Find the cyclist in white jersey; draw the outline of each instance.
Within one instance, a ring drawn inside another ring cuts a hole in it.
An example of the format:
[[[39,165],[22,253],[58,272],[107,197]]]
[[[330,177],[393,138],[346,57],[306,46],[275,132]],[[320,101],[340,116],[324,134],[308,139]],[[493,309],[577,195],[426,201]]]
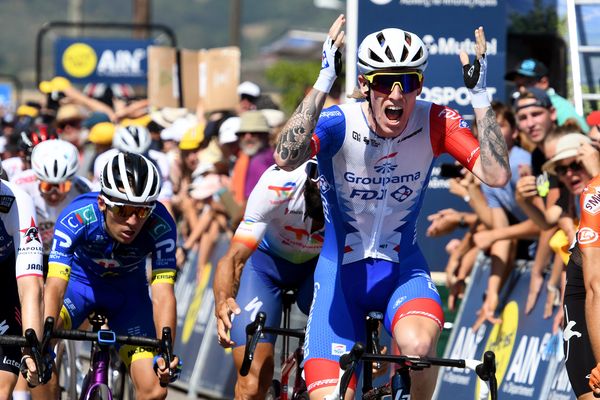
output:
[[[250,195],[243,220],[237,229],[228,252],[219,262],[213,286],[215,298],[215,310],[219,343],[225,348],[232,347],[236,371],[242,366],[246,343],[245,326],[253,321],[260,310],[266,313],[268,326],[279,327],[282,311],[282,294],[288,290],[297,290],[296,301],[301,311],[308,315],[312,294],[313,273],[323,242],[324,218],[318,186],[316,162],[310,159],[303,167],[291,172],[285,171],[274,165],[265,171]],[[273,377],[274,367],[274,347],[276,335],[265,335],[257,345],[251,369],[245,378],[238,373],[235,389],[235,399],[264,399]]]
[[[39,336],[41,332],[43,276],[42,261],[42,245],[36,222],[35,209],[31,198],[22,190],[9,181],[0,180],[0,259],[4,272],[4,277],[0,281],[0,309],[1,333],[8,335],[22,335],[27,328],[33,328]],[[22,363],[27,367],[27,381],[34,386],[40,383],[35,364],[29,354],[29,349],[25,348],[22,353],[19,347],[0,346],[0,398],[9,399],[17,381],[19,370]]]
[[[30,195],[34,202],[37,218],[39,232],[44,246],[44,265],[47,269],[47,258],[50,252],[56,220],[65,207],[76,197],[91,190],[91,184],[87,179],[75,175],[79,167],[79,158],[77,148],[69,142],[59,139],[54,139],[39,143],[33,149],[31,156],[31,168],[17,174],[11,180]]]
[[[113,148],[101,153],[96,159],[94,163],[94,189],[98,190],[100,186],[100,176],[102,171],[108,160],[112,159],[118,152],[129,152],[143,155],[150,159],[157,167],[161,176],[162,185],[158,200],[167,206],[170,202],[173,192],[172,184],[170,178],[170,169],[168,157],[164,153],[150,148],[152,141],[151,136],[147,128],[142,126],[131,125],[126,127],[118,127],[113,138]]]
[[[275,154],[276,163],[287,171],[296,168],[312,156],[317,155],[326,224],[325,244],[315,271],[314,293],[305,340],[305,376],[311,399],[321,399],[332,391],[338,380],[339,356],[348,351],[356,341],[364,341],[364,318],[369,311],[384,312],[384,326],[393,336],[402,353],[421,356],[434,355],[443,320],[440,298],[430,276],[426,261],[416,242],[416,221],[435,158],[445,152],[449,153],[487,185],[498,187],[505,185],[510,177],[507,149],[485,88],[486,60],[483,27],[475,30],[476,58],[472,67],[466,54],[461,55],[465,84],[469,89],[479,132],[478,138],[473,137],[466,122],[453,109],[416,99],[421,92],[428,53],[423,41],[413,33],[394,28],[377,31],[365,37],[358,50],[358,94],[364,101],[334,106],[321,112],[325,99],[341,67],[340,49],[344,40],[342,29],[345,19],[341,14],[333,24],[323,48],[322,68],[317,81],[282,130]],[[411,400],[430,399],[435,388],[436,370],[425,370],[412,374]],[[346,397],[352,399],[356,381],[354,377]]]

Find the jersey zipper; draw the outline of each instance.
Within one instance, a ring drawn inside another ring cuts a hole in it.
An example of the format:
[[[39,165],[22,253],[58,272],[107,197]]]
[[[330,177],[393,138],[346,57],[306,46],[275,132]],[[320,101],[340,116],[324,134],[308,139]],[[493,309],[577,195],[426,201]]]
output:
[[[387,190],[387,186],[382,184],[381,189],[383,197],[378,203],[376,210],[374,230],[372,234],[373,239],[371,243],[371,248],[375,250],[375,256],[378,256],[380,253],[379,243],[381,235],[381,227],[383,222],[384,216],[384,212],[386,208],[388,195]],[[392,139],[388,138],[384,138],[384,149],[383,156],[390,154],[392,142]],[[386,179],[392,173],[386,168],[383,176],[382,177],[382,183],[386,181]]]

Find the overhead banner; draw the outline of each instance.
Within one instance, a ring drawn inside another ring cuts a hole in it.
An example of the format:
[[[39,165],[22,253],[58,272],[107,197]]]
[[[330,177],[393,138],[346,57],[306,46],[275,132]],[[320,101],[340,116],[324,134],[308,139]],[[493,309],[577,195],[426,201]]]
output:
[[[147,47],[154,43],[150,39],[134,39],[58,38],[54,44],[55,76],[63,76],[75,83],[115,83],[137,85],[145,85],[147,73]]]
[[[473,58],[475,53],[474,30],[480,26],[484,27],[487,43],[488,70],[487,77],[488,92],[495,98],[504,99],[504,82],[506,47],[506,17],[505,0],[361,0],[357,2],[357,29],[356,48],[366,35],[383,28],[398,28],[412,32],[420,36],[429,49],[429,59],[425,75],[424,86],[420,98],[454,108],[464,115],[472,115],[468,91],[464,86],[459,55],[463,49]],[[357,77],[348,77],[354,81]]]
[[[454,325],[452,334],[445,351],[445,357],[464,359],[481,359],[486,350],[493,350],[496,356],[496,375],[498,383],[498,398],[506,400],[555,399],[568,400],[575,399],[564,365],[562,334],[552,332],[553,318],[543,319],[543,310],[547,292],[543,290],[531,314],[525,315],[524,310],[529,288],[530,269],[526,266],[517,266],[508,279],[501,294],[498,314],[502,322],[495,325],[488,323],[482,324],[476,332],[471,329],[476,320],[487,285],[490,268],[489,258],[485,258],[485,262],[478,262],[471,276],[469,287]],[[478,400],[487,398],[487,386],[481,383],[474,372],[458,368],[441,368],[438,379],[436,400],[469,399]]]

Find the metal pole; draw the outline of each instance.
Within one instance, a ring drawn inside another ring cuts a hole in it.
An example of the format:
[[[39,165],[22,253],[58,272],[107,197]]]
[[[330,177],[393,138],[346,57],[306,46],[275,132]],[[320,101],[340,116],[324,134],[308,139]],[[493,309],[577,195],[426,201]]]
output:
[[[133,23],[140,25],[149,25],[151,18],[151,7],[150,0],[133,0]],[[144,38],[148,37],[149,32],[145,29],[136,29],[133,36],[136,38]]]
[[[240,47],[241,27],[241,0],[231,0],[230,26],[230,45]]]

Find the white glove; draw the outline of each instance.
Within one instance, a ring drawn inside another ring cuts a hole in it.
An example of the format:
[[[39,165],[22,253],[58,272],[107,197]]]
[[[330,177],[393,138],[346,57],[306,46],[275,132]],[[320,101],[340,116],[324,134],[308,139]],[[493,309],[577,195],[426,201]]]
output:
[[[322,58],[322,64],[319,76],[313,87],[318,90],[325,93],[329,93],[334,82],[341,70],[341,54],[331,37],[328,36],[323,45]]]

